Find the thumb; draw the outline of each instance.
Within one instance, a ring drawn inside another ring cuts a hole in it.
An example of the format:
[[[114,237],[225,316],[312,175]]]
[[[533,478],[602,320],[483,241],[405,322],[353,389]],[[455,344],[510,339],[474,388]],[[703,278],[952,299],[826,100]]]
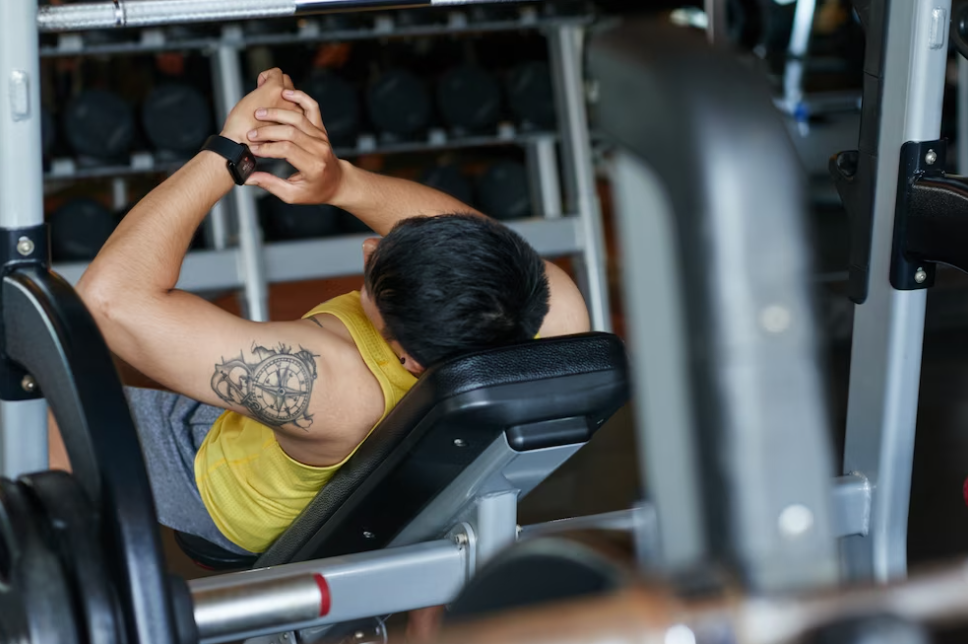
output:
[[[260,187],[284,201],[291,202],[291,199],[296,197],[294,186],[286,180],[280,178],[272,174],[264,172],[255,172],[250,176],[246,182],[246,186],[251,186]]]

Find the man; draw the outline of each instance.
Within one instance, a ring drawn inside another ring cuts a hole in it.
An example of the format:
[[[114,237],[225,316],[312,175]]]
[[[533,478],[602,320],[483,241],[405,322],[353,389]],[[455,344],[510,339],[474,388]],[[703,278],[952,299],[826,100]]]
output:
[[[414,183],[367,173],[333,156],[317,104],[277,69],[261,74],[258,88],[231,110],[221,135],[129,212],[76,286],[114,353],[174,393],[128,389],[128,397],[145,454],[160,522],[237,552],[263,552],[286,528],[414,383],[425,367],[468,352],[541,337],[588,331],[588,316],[578,288],[559,268],[543,262],[523,238],[447,195]],[[362,248],[366,269],[364,289],[322,304],[298,321],[256,323],[233,316],[201,298],[175,289],[184,256],[195,231],[213,205],[239,182],[261,187],[290,203],[329,203],[350,211],[384,238],[367,240]],[[244,142],[256,156],[287,159],[299,172],[287,180],[246,168]]]

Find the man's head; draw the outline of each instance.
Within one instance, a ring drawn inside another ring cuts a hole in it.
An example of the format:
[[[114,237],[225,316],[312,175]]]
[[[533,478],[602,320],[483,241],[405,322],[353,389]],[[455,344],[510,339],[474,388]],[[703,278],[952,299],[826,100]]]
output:
[[[368,317],[405,360],[405,367],[418,374],[425,367],[459,355],[531,339],[538,333],[549,308],[549,288],[543,261],[533,248],[517,234],[495,221],[474,214],[413,218],[400,221],[384,239],[368,241],[364,248],[366,266],[363,305]]]

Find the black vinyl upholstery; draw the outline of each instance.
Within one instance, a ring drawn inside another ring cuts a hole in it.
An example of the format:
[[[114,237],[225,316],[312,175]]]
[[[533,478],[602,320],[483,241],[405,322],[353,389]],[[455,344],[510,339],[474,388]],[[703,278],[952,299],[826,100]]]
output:
[[[540,340],[469,355],[430,368],[288,529],[255,563],[259,567],[378,549],[387,545],[422,509],[502,433],[516,428],[519,446],[521,433],[534,426],[544,433],[534,443],[537,448],[554,445],[556,435],[569,444],[585,442],[629,397],[626,353],[620,338],[611,334],[591,333]],[[547,427],[568,418],[567,431],[548,433]]]

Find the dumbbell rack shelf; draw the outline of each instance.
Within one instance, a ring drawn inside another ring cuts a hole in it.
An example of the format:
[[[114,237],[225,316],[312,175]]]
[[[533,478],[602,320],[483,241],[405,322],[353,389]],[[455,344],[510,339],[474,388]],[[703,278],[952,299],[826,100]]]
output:
[[[363,267],[360,247],[368,235],[351,235],[342,237],[268,243],[263,246],[266,281],[273,283],[329,278],[361,274]],[[229,248],[222,250],[197,250],[186,255],[178,285],[179,289],[203,293],[236,289],[244,286],[239,268],[242,258],[238,248]],[[563,217],[555,220],[536,218],[507,222],[508,226],[526,238],[543,256],[567,255],[579,248],[581,231],[577,217]],[[56,264],[53,269],[73,285],[88,267],[86,262]]]
[[[557,132],[521,131],[511,124],[504,124],[494,134],[464,135],[452,133],[442,129],[431,129],[424,140],[383,140],[371,134],[359,136],[356,147],[335,148],[335,152],[339,158],[352,158],[372,154],[383,155],[420,152],[437,152],[450,150],[514,145],[527,146],[546,139],[557,141]],[[188,160],[159,157],[150,152],[133,153],[129,164],[95,165],[81,166],[71,157],[54,158],[44,176],[45,180],[77,180],[95,178],[111,178],[144,174],[174,172]]]
[[[367,26],[354,29],[330,29],[325,19],[307,18],[286,22],[295,26],[295,30],[280,31],[276,33],[247,33],[240,25],[230,25],[212,36],[184,37],[181,32],[160,28],[119,31],[128,38],[122,41],[105,43],[86,40],[83,33],[59,33],[55,43],[40,46],[41,57],[154,53],[164,51],[210,50],[227,40],[241,47],[291,45],[378,39],[431,37],[552,28],[563,26],[587,26],[593,21],[587,16],[543,16],[533,7],[521,7],[517,18],[498,20],[481,19],[474,12],[452,11],[447,14],[445,22],[426,25],[399,25],[392,14],[376,14]]]
[[[587,114],[582,52],[585,30],[595,19],[588,15],[551,15],[530,5],[518,9],[507,19],[493,20],[480,10],[439,12],[441,23],[424,25],[402,24],[392,12],[367,15],[360,29],[331,29],[336,23],[329,17],[274,21],[259,25],[280,31],[255,33],[240,23],[192,26],[189,30],[168,27],[120,30],[114,33],[126,40],[111,42],[82,33],[41,34],[40,55],[45,57],[144,53],[196,49],[206,53],[211,59],[217,121],[221,121],[245,93],[240,53],[247,47],[394,38],[435,37],[529,30],[540,32],[547,38],[559,125],[556,132],[537,132],[502,124],[494,133],[468,136],[436,128],[421,141],[393,141],[366,134],[357,139],[357,146],[336,151],[342,157],[519,144],[525,149],[536,218],[510,224],[545,256],[571,256],[595,329],[610,330],[603,229],[595,181]],[[206,291],[243,288],[245,316],[258,321],[268,320],[268,284],[361,273],[360,238],[353,236],[264,244],[258,222],[255,189],[237,188],[212,211],[206,222],[210,249],[190,251],[184,263],[179,286],[187,290]],[[141,153],[133,155],[129,164],[85,167],[73,159],[55,159],[43,179],[60,182],[99,177],[112,178],[123,187],[124,176],[175,171],[183,162]],[[53,268],[74,283],[83,271],[85,263],[58,264]]]

